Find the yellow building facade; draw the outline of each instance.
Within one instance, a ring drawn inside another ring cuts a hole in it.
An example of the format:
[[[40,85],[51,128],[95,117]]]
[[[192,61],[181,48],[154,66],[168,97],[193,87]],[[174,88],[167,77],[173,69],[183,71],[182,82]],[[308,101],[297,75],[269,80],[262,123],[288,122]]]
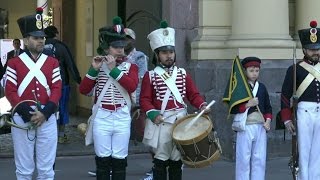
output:
[[[0,0],[1,8],[8,11],[8,32],[6,33],[4,38],[11,39],[18,38],[22,38],[18,25],[16,22],[19,17],[35,13],[35,9],[38,7],[44,7],[44,14],[48,14],[49,10],[53,10],[53,23],[59,30],[60,39],[67,43],[70,47],[74,55],[81,77],[84,77],[91,63],[91,59],[96,53],[98,42],[98,29],[101,27],[111,23],[112,17],[117,14],[117,1],[115,0],[68,0],[30,0],[26,1],[22,0],[9,1],[5,0]],[[90,109],[92,104],[90,98],[80,95],[77,90],[78,86],[73,83],[72,86],[72,97],[70,105],[74,112],[79,108]]]
[[[263,59],[288,59],[292,58],[292,47],[302,48],[298,39],[297,32],[299,29],[308,28],[310,20],[320,20],[320,14],[316,8],[320,2],[315,0],[306,1],[302,0],[270,0],[266,1],[262,0],[199,0],[199,33],[198,39],[192,43],[192,59],[231,59],[236,55],[243,57],[250,55],[255,55]],[[297,50],[298,57],[302,57],[301,51]]]
[[[191,49],[190,60],[215,60],[232,59],[237,55],[244,57],[250,55],[258,56],[263,59],[288,59],[292,58],[292,50],[294,46],[299,48],[300,44],[297,37],[297,30],[308,26],[309,21],[315,19],[320,19],[320,13],[317,13],[316,7],[320,6],[320,1],[314,0],[302,1],[304,0],[271,0],[267,1],[261,0],[197,0],[198,9],[192,13],[198,13],[198,21],[197,34],[194,39],[190,41]],[[119,2],[115,0],[31,0],[27,1],[21,0],[10,1],[4,0],[0,0],[1,8],[8,10],[8,32],[5,38],[22,38],[16,20],[22,16],[33,13],[36,7],[44,7],[46,15],[51,7],[53,10],[53,23],[60,31],[60,38],[71,46],[80,72],[83,78],[90,64],[90,60],[94,56],[98,43],[98,29],[101,27],[111,23],[112,17],[118,14],[118,8]],[[77,95],[75,101],[78,107],[89,108],[91,104],[90,98]],[[164,0],[161,2],[163,7],[174,6],[168,1]],[[163,13],[163,17],[170,20],[175,21],[170,14]],[[298,57],[302,57],[301,51],[298,50]],[[192,0],[183,2],[191,4]],[[74,92],[77,94],[76,90],[74,86]]]
[[[212,116],[217,126],[225,156],[233,158],[231,121],[227,121],[227,109],[222,103],[222,98],[231,67],[231,62],[237,54],[242,58],[248,56],[258,56],[263,60],[261,78],[268,88],[275,116],[280,107],[279,93],[286,69],[292,62],[293,50],[295,46],[298,59],[303,57],[297,31],[303,28],[308,28],[310,20],[316,20],[320,21],[319,0],[190,0],[63,0],[0,0],[0,7],[8,11],[8,31],[5,38],[22,38],[16,20],[22,16],[34,13],[36,7],[45,4],[48,12],[49,8],[53,8],[53,24],[58,27],[61,39],[68,44],[74,54],[76,63],[80,72],[81,77],[84,77],[91,63],[91,59],[95,55],[98,44],[98,29],[103,26],[111,24],[113,16],[118,15],[124,19],[124,23],[135,30],[138,38],[137,47],[152,58],[152,54],[146,38],[147,34],[157,27],[161,19],[166,19],[171,27],[176,28],[176,44],[177,64],[190,70],[192,76],[201,93],[206,97],[207,101],[214,99],[218,101],[213,108]],[[70,105],[73,113],[85,112],[87,116],[91,109],[92,103],[91,98],[79,94],[77,85],[73,82]],[[269,133],[271,153],[279,151],[283,146],[288,146],[288,142],[283,143],[278,131]]]

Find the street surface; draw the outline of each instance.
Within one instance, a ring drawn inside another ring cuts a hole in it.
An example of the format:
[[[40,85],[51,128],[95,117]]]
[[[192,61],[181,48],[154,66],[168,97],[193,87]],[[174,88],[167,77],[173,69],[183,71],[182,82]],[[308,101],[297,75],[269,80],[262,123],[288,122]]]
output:
[[[94,163],[94,156],[63,156],[57,158],[56,165],[56,173],[55,180],[93,180],[96,178],[88,176],[87,171],[95,168]],[[183,180],[234,180],[234,162],[220,160],[215,162],[211,166],[204,168],[196,169],[188,168],[184,168],[183,173]],[[127,180],[140,180],[144,175],[150,169],[152,165],[151,158],[149,154],[134,154],[128,156]],[[275,158],[277,159],[267,160],[267,171],[266,180],[287,180],[291,179],[291,175],[287,165],[288,163],[288,158]],[[0,158],[0,180],[15,180],[15,175],[14,173],[15,169],[14,162],[12,158]]]

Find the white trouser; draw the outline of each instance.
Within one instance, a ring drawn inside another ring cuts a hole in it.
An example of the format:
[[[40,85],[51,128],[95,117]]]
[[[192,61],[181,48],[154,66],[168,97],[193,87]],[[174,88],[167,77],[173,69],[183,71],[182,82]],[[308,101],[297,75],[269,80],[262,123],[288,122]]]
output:
[[[311,102],[299,102],[297,110],[297,116],[298,138],[299,162],[299,169],[298,180],[320,180],[320,155],[319,157],[320,149],[320,104],[315,103]]]
[[[53,180],[54,176],[53,165],[55,161],[57,146],[57,129],[56,116],[51,115],[49,119],[46,121],[39,127],[35,130],[24,130],[13,127],[11,128],[12,132],[12,136],[14,148],[14,156],[16,168],[16,174],[17,180],[31,180],[32,178],[35,167],[36,165],[38,175],[36,180]],[[30,123],[24,123],[20,116],[16,115],[15,114],[14,119],[17,124],[25,127]]]
[[[253,124],[249,125],[246,125],[246,131],[237,132],[236,149],[236,180],[265,180],[266,153],[267,139],[266,135],[266,131],[263,126],[263,124]]]
[[[181,155],[172,139],[173,124],[169,123],[161,123],[158,127],[160,128],[158,144],[157,148],[154,148],[153,150],[155,154],[154,158],[165,161],[169,159],[175,161],[177,161],[181,159]],[[188,113],[185,109],[181,109],[177,111],[165,111],[163,115],[164,118],[176,113],[177,115],[172,118],[174,118],[173,122],[183,117]]]
[[[117,159],[123,159],[127,157],[128,153],[128,148],[130,136],[131,118],[130,113],[130,109],[126,106],[122,107],[124,108],[120,108],[115,111],[110,111],[99,108],[96,116],[93,122],[93,132],[94,146],[95,152],[98,157],[107,157],[111,156]]]

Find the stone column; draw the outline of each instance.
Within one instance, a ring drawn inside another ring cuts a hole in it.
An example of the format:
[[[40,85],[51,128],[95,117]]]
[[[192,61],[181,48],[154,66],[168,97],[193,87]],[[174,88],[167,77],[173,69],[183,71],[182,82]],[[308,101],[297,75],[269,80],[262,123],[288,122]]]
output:
[[[232,34],[227,42],[227,46],[233,48],[237,48],[246,47],[244,48],[259,47],[265,48],[269,47],[276,48],[281,48],[292,47],[294,43],[293,43],[292,39],[289,34],[289,14],[288,1],[282,0],[281,1],[277,0],[232,0]]]
[[[199,0],[199,24],[198,35],[196,39],[192,42],[191,46],[192,50],[191,55],[191,59],[219,59],[221,53],[216,53],[214,49],[221,49],[225,47],[225,42],[230,34],[231,16],[230,17],[231,0]]]
[[[37,7],[39,7],[43,8],[43,14],[46,15],[47,15],[48,11],[48,0],[37,0]]]
[[[319,9],[320,5],[320,1],[318,0],[296,0],[296,5],[295,32],[294,39],[296,40],[298,48],[299,47],[301,47],[301,44],[298,35],[298,30],[307,28],[311,27],[309,25],[310,21],[315,20],[318,22],[318,27],[320,27],[320,13]]]

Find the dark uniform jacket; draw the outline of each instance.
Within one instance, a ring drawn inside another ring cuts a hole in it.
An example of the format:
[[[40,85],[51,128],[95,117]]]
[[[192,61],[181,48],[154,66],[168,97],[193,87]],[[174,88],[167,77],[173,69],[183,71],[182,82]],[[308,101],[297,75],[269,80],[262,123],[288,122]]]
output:
[[[10,51],[7,53],[7,60],[8,60],[14,57],[14,50]],[[23,53],[25,51],[20,48],[19,53],[19,55]]]
[[[4,66],[4,71],[6,71],[6,69],[8,61],[14,57],[14,50],[10,51],[7,53],[7,60]],[[23,53],[24,51],[24,50],[20,48],[19,53],[19,55]]]
[[[292,97],[293,93],[293,65],[291,65],[287,70],[285,78],[282,86],[281,99],[281,119],[284,121],[288,120],[292,120],[292,112],[291,108],[290,99]],[[319,103],[320,101],[320,84],[318,80],[314,79],[301,96],[299,97],[298,102],[302,101],[311,102],[315,102]],[[309,73],[309,72],[299,65],[302,61],[299,63],[297,63],[296,68],[296,90],[303,81]],[[305,59],[303,61],[313,66],[317,64]]]
[[[73,79],[75,81],[79,84],[81,80],[81,78],[79,74],[79,72],[75,63],[72,55],[67,45],[60,41],[56,39],[49,38],[48,40],[47,38],[45,44],[51,44],[53,45],[55,49],[54,51],[54,55],[51,53],[47,51],[44,51],[45,54],[52,55],[59,61],[61,77],[62,79],[63,85],[68,85],[69,83],[69,72],[70,72]]]
[[[259,87],[256,96],[257,97],[259,101],[259,105],[258,106],[265,119],[269,118],[272,119],[272,108],[271,106],[268,92],[264,84],[260,82],[259,83]],[[235,106],[231,111],[231,114],[243,113],[246,110],[245,105],[247,102]],[[256,107],[250,107],[250,109],[248,111],[248,115],[255,111],[258,111]]]

